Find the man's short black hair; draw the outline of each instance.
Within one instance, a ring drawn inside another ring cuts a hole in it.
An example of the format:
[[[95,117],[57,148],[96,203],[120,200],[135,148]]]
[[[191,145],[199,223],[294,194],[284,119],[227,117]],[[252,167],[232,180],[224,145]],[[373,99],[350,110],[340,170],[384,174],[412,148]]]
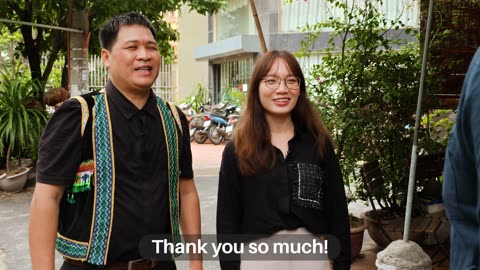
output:
[[[157,35],[156,31],[151,23],[146,17],[141,14],[137,12],[128,12],[113,17],[106,22],[101,28],[99,32],[99,39],[101,47],[105,49],[110,50],[115,42],[119,31],[121,26],[130,25],[141,25],[147,27],[151,32],[156,41]]]

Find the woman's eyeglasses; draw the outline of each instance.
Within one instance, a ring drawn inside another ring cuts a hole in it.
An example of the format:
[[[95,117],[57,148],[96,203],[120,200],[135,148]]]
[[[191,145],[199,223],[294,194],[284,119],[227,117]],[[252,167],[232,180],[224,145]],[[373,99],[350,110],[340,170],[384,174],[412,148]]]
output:
[[[263,80],[268,88],[273,89],[277,89],[280,85],[282,80],[283,81],[284,81],[287,88],[291,90],[298,90],[300,86],[301,81],[300,78],[294,76],[290,76],[284,79],[281,79],[280,77],[272,75],[268,75],[270,76],[266,76]]]

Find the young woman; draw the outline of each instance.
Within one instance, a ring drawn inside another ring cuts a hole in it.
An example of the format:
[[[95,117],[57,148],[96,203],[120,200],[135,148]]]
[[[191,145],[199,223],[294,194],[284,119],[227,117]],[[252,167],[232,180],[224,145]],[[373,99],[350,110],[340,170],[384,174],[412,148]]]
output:
[[[333,236],[340,242],[340,253],[333,260],[334,269],[350,269],[350,239],[347,207],[341,171],[333,149],[329,133],[326,129],[318,112],[307,97],[304,77],[300,65],[294,56],[288,51],[274,51],[266,52],[256,63],[251,79],[245,112],[237,124],[233,140],[228,143],[224,149],[219,180],[217,212],[217,229],[218,239],[222,239],[227,235],[244,235],[249,241],[268,242],[270,238],[280,235],[314,235],[328,234]],[[220,258],[221,269],[330,269],[329,260],[312,260],[308,262],[299,260],[280,260],[276,261],[248,260],[243,257],[227,256],[223,254]],[[266,239],[249,239],[255,235],[265,235]]]

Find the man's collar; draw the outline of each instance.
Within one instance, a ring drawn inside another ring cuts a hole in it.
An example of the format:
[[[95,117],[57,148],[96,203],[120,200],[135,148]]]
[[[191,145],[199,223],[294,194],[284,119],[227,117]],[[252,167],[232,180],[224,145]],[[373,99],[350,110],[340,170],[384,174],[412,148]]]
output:
[[[124,116],[125,118],[129,119],[136,114],[140,110],[136,106],[121,93],[113,84],[110,80],[106,83],[105,89],[108,95],[108,97]],[[150,90],[150,94],[146,103],[141,110],[145,111],[155,118],[159,117],[159,113],[157,107],[156,99],[154,94],[152,90]]]

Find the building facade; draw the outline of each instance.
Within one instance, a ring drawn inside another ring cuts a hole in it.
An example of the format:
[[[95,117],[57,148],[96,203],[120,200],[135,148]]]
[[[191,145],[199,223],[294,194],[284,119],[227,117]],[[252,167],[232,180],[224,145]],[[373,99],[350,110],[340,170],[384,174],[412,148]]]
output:
[[[207,62],[209,76],[208,87],[215,102],[221,101],[222,92],[229,88],[235,88],[246,92],[255,61],[261,53],[261,49],[249,0],[228,0],[228,5],[226,9],[208,18],[208,43],[196,47],[194,56],[197,61]],[[298,29],[308,23],[312,24],[321,21],[326,21],[330,16],[339,17],[343,16],[340,10],[328,4],[326,0],[292,0],[290,4],[283,0],[256,0],[255,5],[267,48],[272,49],[287,50],[291,52],[297,52],[301,47],[301,42],[307,35]],[[420,0],[387,0],[380,8],[388,19],[398,18],[408,26],[419,27]],[[326,28],[314,44],[313,51],[319,51],[326,48],[330,33]],[[321,54],[299,59],[306,72],[311,65],[321,62]],[[351,0],[360,3],[367,0]]]
[[[197,83],[206,86],[208,85],[208,62],[202,61],[195,61],[194,54],[195,48],[204,44],[208,43],[208,37],[206,34],[208,30],[208,16],[201,15],[194,11],[190,12],[188,7],[184,6],[178,16],[178,30],[180,34],[180,38],[176,45],[177,49],[177,62],[178,102],[180,103],[196,89]]]

